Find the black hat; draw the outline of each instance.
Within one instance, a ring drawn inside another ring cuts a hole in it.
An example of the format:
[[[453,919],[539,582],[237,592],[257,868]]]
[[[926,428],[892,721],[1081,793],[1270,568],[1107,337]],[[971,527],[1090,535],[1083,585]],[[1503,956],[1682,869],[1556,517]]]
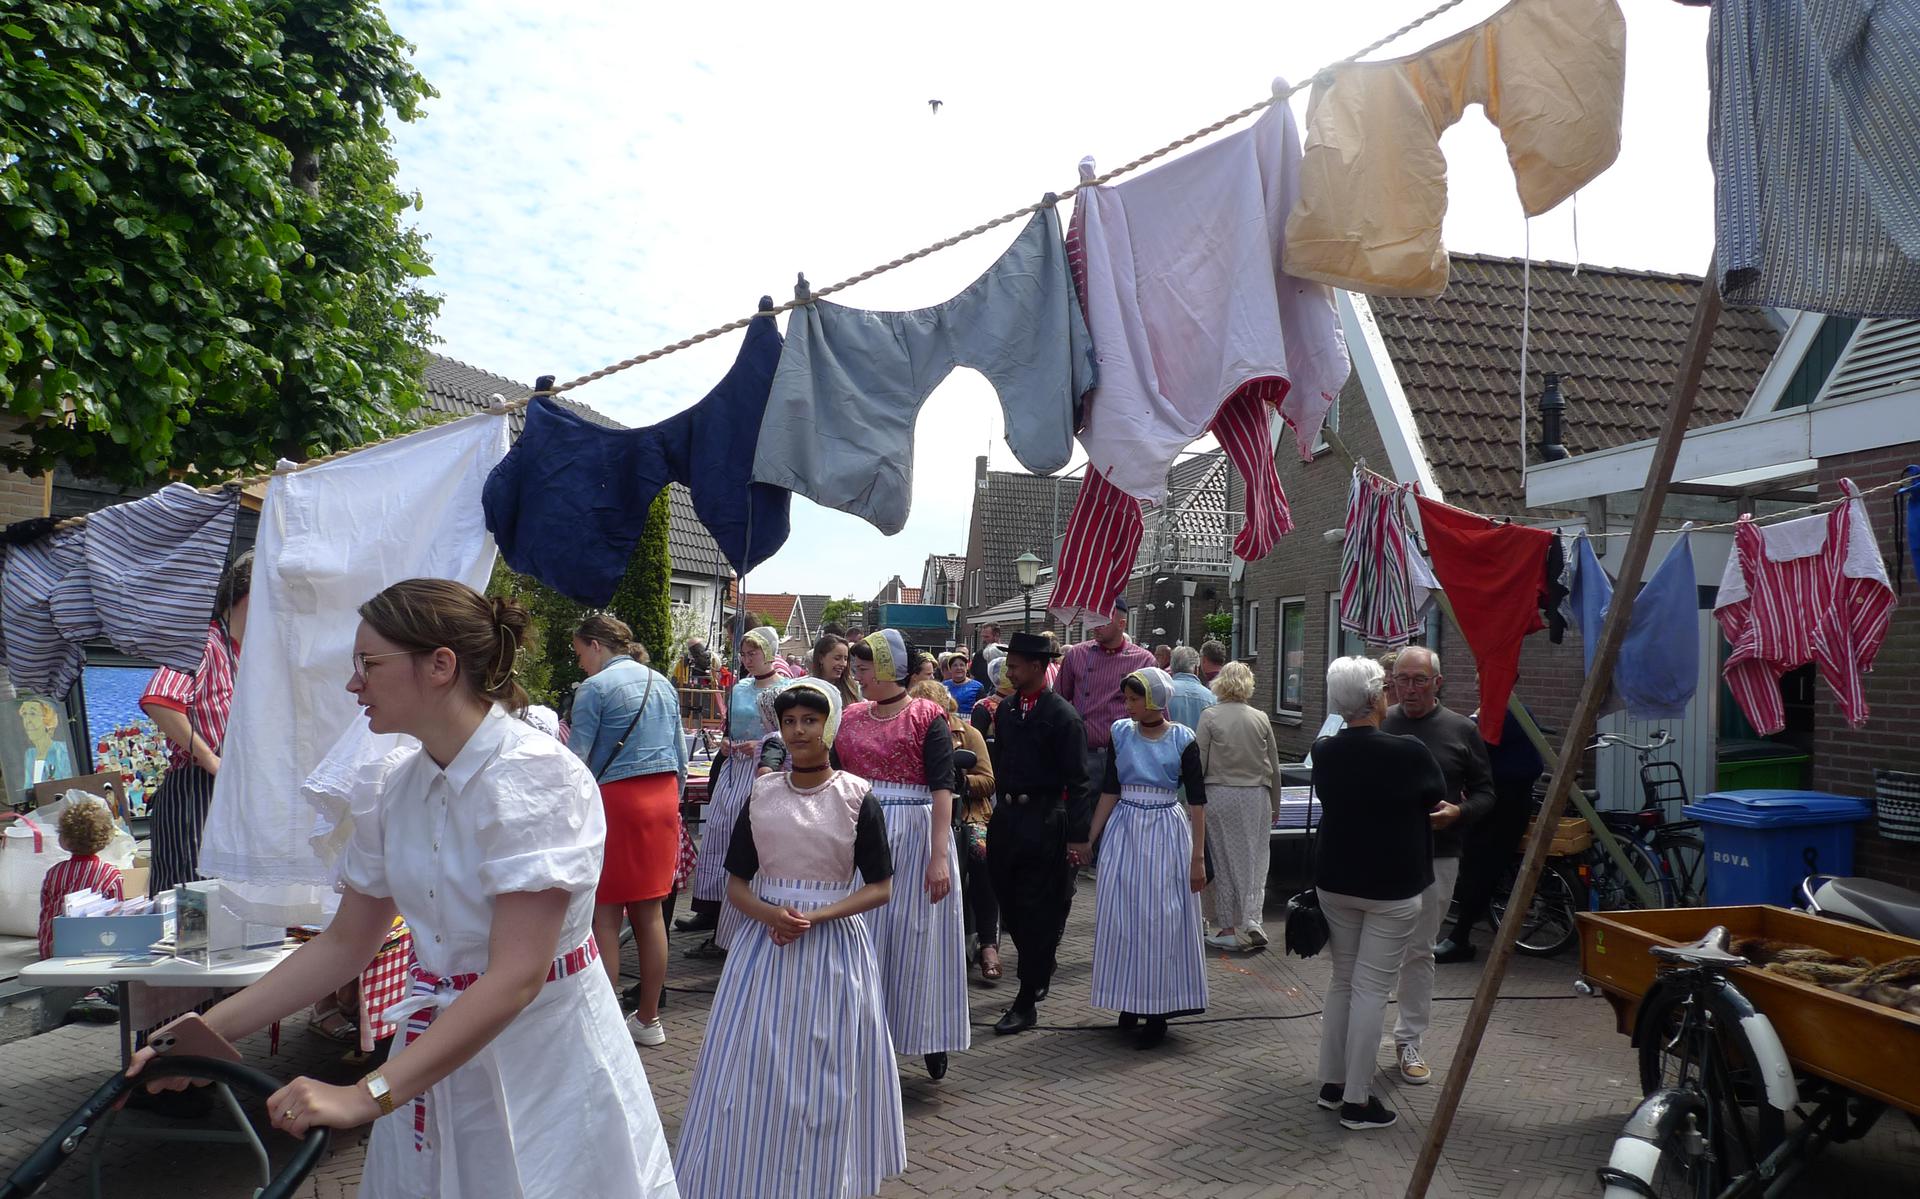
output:
[[[1042,635],[1028,632],[1018,632],[1013,634],[1005,647],[1006,653],[1038,658],[1058,658],[1061,652],[1052,641]]]

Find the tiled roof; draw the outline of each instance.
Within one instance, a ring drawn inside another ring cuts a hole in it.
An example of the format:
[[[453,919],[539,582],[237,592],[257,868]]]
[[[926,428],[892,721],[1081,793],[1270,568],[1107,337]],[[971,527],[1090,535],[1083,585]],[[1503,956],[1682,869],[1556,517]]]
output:
[[[1518,513],[1521,503],[1519,390],[1524,263],[1518,259],[1454,253],[1446,293],[1433,299],[1371,297],[1370,303],[1439,484],[1450,503],[1487,513]],[[1574,455],[1656,436],[1689,329],[1700,281],[1698,277],[1537,261],[1531,269],[1527,404],[1530,442],[1538,443],[1537,403],[1545,371],[1559,372],[1566,401],[1564,443]],[[1741,414],[1780,339],[1763,308],[1729,308],[1722,315],[1707,362],[1690,427],[1727,421]]]
[[[430,412],[462,416],[489,408],[495,393],[510,401],[529,395],[530,386],[437,354],[431,354],[424,375],[426,386],[425,408]],[[674,573],[696,577],[731,576],[732,572],[693,508],[690,493],[679,483],[669,484],[669,547]],[[554,398],[560,405],[594,423],[614,430],[627,427],[597,410],[563,395]],[[524,423],[524,414],[516,412],[510,421],[516,439]]]
[[[948,583],[957,587],[964,579],[966,564],[965,555],[930,555],[940,573]]]
[[[822,626],[824,609],[833,597],[826,595],[810,595],[804,594],[797,597],[808,635],[817,640]]]
[[[748,613],[767,617],[784,634],[792,612],[796,596],[789,594],[765,593],[747,593],[741,606]]]
[[[1064,532],[1082,481],[1077,477],[1040,476],[1017,472],[988,471],[984,490],[976,490],[974,502],[980,512],[982,557],[978,565],[986,573],[980,600],[989,606],[1020,593],[1014,560],[1028,550],[1045,562],[1051,560],[1055,539]]]
[[[902,587],[900,591],[900,604],[920,604],[922,600],[922,588],[916,587]]]

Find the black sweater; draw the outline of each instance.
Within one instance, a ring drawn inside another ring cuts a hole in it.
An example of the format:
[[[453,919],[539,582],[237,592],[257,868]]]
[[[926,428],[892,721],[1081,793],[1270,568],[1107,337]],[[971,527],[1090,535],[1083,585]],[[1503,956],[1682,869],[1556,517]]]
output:
[[[1316,830],[1315,885],[1333,893],[1374,900],[1399,900],[1417,896],[1433,882],[1433,847],[1428,815],[1446,794],[1446,781],[1428,748],[1415,738],[1383,733],[1372,727],[1350,727],[1313,744],[1312,777],[1322,816]]]
[[[1441,705],[1422,718],[1410,718],[1399,705],[1393,706],[1380,726],[1385,733],[1418,738],[1427,748],[1445,775],[1447,800],[1461,806],[1461,816],[1452,825],[1433,834],[1435,857],[1461,857],[1465,831],[1490,813],[1496,801],[1486,743],[1481,739],[1476,722]]]

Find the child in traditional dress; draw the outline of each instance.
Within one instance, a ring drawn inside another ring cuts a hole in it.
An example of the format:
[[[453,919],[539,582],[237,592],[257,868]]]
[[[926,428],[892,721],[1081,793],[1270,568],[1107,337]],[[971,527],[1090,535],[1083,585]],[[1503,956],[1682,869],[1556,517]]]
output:
[[[881,809],[865,780],[830,767],[829,753],[840,715],[839,690],[821,679],[798,679],[774,701],[791,772],[761,775],[734,826],[726,859],[729,904],[747,918],[735,935],[714,1000],[676,1155],[682,1199],[862,1199],[905,1168],[904,1126],[899,1084],[874,952],[865,920],[850,918],[886,904],[891,893],[892,859]]]
[[[1092,1006],[1120,1011],[1119,1028],[1131,1029],[1144,1017],[1136,1047],[1147,1049],[1165,1040],[1168,1018],[1203,1011],[1208,1004],[1198,893],[1205,887],[1205,774],[1192,730],[1166,719],[1174,684],[1166,671],[1148,667],[1128,675],[1121,685],[1129,716],[1112,724],[1113,747],[1091,831],[1098,848],[1097,897]],[[1185,785],[1187,809],[1183,814],[1177,789]]]

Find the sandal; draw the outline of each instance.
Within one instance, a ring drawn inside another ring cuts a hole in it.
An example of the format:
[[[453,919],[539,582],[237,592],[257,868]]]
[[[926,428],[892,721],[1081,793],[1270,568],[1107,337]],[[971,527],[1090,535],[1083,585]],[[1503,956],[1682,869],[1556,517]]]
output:
[[[979,955],[982,979],[988,983],[997,983],[1003,976],[1003,968],[998,955],[997,946],[985,945],[980,948]]]
[[[359,1041],[359,1025],[337,1008],[321,1014],[310,1014],[307,1023],[308,1030],[337,1043],[351,1045],[357,1048]]]

